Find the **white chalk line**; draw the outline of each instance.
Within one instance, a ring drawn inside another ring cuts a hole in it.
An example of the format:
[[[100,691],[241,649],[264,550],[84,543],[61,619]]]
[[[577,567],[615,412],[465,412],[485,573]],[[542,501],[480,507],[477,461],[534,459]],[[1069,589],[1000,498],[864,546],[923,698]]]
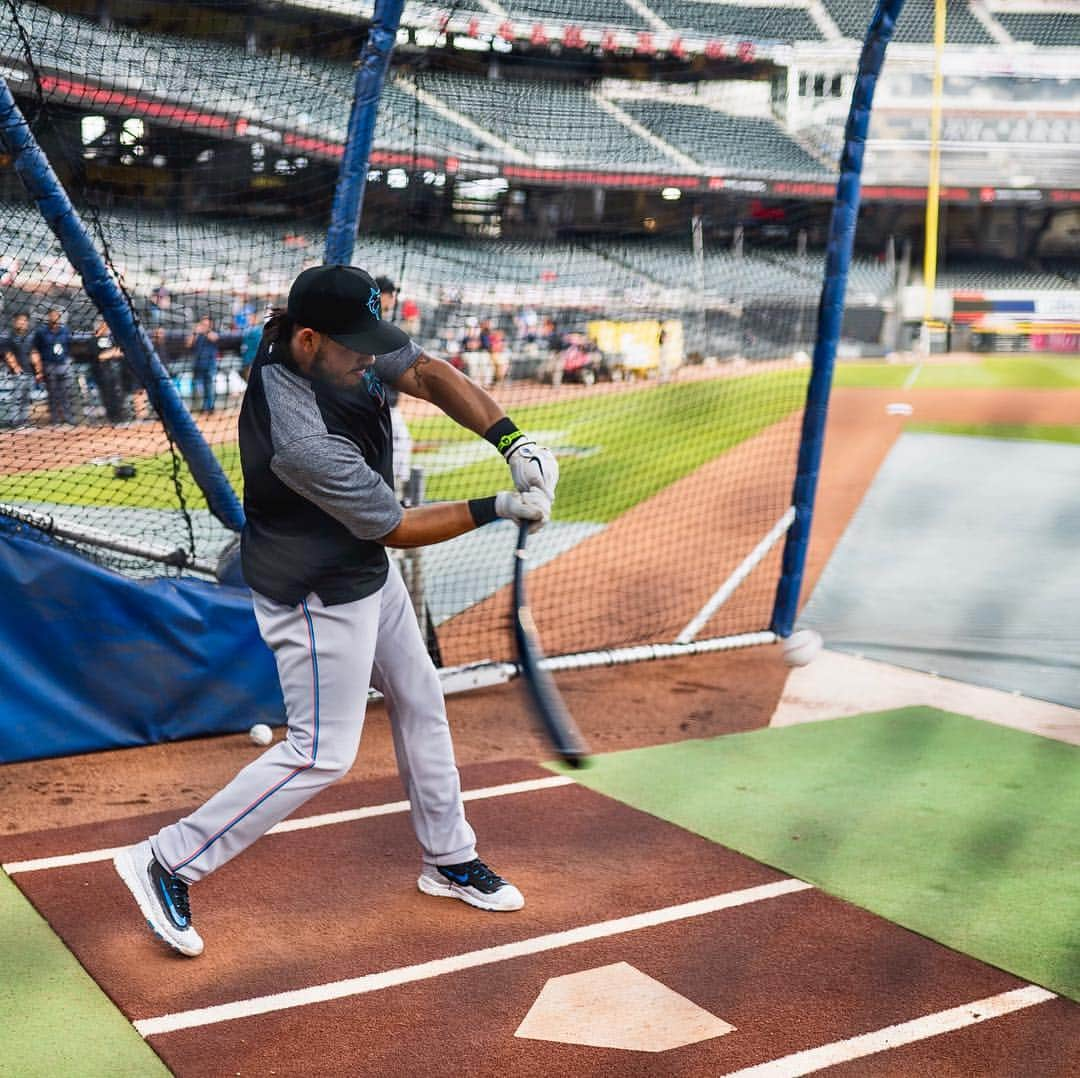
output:
[[[269,829],[266,834],[278,834],[333,825],[408,811],[411,804],[406,800],[286,820]],[[3,864],[2,868],[9,875],[67,867],[110,860],[125,847],[113,847]],[[554,776],[462,791],[462,800],[469,801],[544,790],[574,784],[574,780],[566,776]]]
[[[418,964],[304,988],[135,1021],[134,1026],[144,1038],[167,1033],[352,997],[482,966],[648,928],[811,889],[811,885],[796,879],[782,880],[673,906],[442,958]]]
[[[1037,986],[1030,985],[846,1039],[817,1047],[729,1073],[725,1078],[797,1078],[823,1069],[927,1039],[1002,1016],[1057,998],[1055,994]]]

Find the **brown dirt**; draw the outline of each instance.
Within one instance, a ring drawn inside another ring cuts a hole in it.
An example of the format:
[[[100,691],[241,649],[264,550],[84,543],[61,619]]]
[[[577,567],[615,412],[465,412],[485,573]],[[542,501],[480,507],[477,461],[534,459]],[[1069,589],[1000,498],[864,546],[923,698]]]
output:
[[[553,1073],[648,1078],[658,1075],[715,1076],[771,1059],[1018,986],[1018,981],[820,894],[805,892],[627,935],[319,1006],[152,1038],[150,1043],[179,1074],[302,1074],[305,1062],[283,1054],[282,1045],[304,1045],[304,1060],[319,1059],[319,1074],[410,1076],[430,1060],[469,1054],[485,1074],[544,1076]],[[519,1039],[512,1035],[548,978],[624,961],[737,1027],[731,1034],[657,1055]],[[995,1054],[1023,1074],[1025,1041],[1036,1039],[1030,1026],[1061,1039],[1038,1054],[1064,1075],[1063,1055],[1080,1036],[1068,1029],[1070,1006],[1048,1018],[1028,1011],[1028,1036]],[[951,1078],[970,1077],[971,1058],[947,1057],[941,1067],[931,1044],[923,1048],[933,1074]],[[626,897],[601,899],[585,894],[597,919],[641,908]],[[443,953],[458,953],[458,919],[447,915]],[[983,1039],[994,1038],[984,1026]]]
[[[177,1075],[264,1074],[411,1075],[431,1059],[471,1058],[482,1073],[623,1075],[715,1075],[1019,987],[1021,981],[814,890],[344,1000],[150,1038],[153,1046]],[[271,836],[192,890],[208,951],[196,961],[178,959],[153,940],[108,862],[17,875],[17,882],[126,1015],[139,1019],[378,972],[771,882],[782,874],[682,830],[575,785],[470,804],[470,814],[494,863],[522,886],[529,903],[517,915],[492,915],[418,894],[412,881],[418,865],[405,814]],[[737,1027],[733,1034],[655,1056],[513,1038],[515,1030],[548,978],[621,961],[630,964]],[[929,1072],[950,1078],[970,1075],[972,1059],[993,1058],[1005,1073],[1065,1073],[1064,1062],[1080,1044],[1075,1005],[1042,1005],[1011,1018],[999,1037],[996,1022],[940,1052],[935,1041],[903,1050]],[[0,841],[0,859],[65,852],[130,842],[157,827],[164,814]],[[310,803],[304,814],[397,799],[391,780],[338,785]],[[466,788],[542,775],[534,765],[509,762],[464,769]],[[86,917],[84,895],[95,895],[95,916]]]
[[[116,426],[106,425],[89,425],[73,427],[50,426],[30,427],[0,432],[0,476],[32,471],[81,465],[96,459],[116,456],[135,460],[168,451],[168,441],[161,423],[155,419]],[[208,442],[214,444],[235,441],[237,409],[192,417]]]
[[[609,647],[672,640],[785,512],[790,481],[760,482],[763,461],[793,459],[800,425],[794,416],[749,439],[619,517],[605,529],[529,575],[530,605],[549,654],[568,654],[590,649],[600,639]],[[511,658],[512,641],[506,629],[510,598],[504,588],[439,629],[447,663],[454,664],[480,654],[499,660]],[[754,631],[767,627],[781,547],[780,543],[734,599],[717,614],[700,638],[728,631]],[[565,615],[572,596],[572,618]]]

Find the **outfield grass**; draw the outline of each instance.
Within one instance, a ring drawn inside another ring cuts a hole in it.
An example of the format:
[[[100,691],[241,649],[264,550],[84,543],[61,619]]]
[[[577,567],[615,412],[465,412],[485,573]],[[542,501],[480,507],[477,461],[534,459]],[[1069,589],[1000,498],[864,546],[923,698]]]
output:
[[[524,429],[541,432],[563,450],[561,467],[568,482],[561,487],[556,517],[569,521],[608,522],[728,449],[802,407],[808,370],[754,370],[740,377],[664,385],[648,384],[624,393],[601,395],[584,392],[574,399],[514,408],[514,418]],[[923,388],[1080,388],[1080,357],[1049,355],[994,355],[976,364],[932,364],[840,363],[835,370],[836,387]],[[137,460],[138,476],[128,480],[113,480],[111,469],[89,465],[32,472],[0,478],[0,500],[133,508],[175,508],[176,498],[170,454]],[[505,470],[494,453],[452,470],[429,475],[427,495],[432,501],[474,497],[505,485]],[[420,447],[436,449],[474,441],[476,437],[442,416],[411,422],[410,429]],[[953,428],[956,433],[988,433],[992,436],[1074,441],[1067,428],[998,428],[993,431]],[[235,443],[213,447],[235,489],[242,490],[238,450]],[[183,466],[180,477],[185,500],[191,508],[206,508],[202,495]]]
[[[915,422],[906,425],[905,430],[920,433],[936,433],[975,437],[1021,440],[1031,440],[1071,444],[1080,444],[1080,426],[1035,424],[975,424]]]
[[[837,387],[850,388],[1080,388],[1080,356],[1054,355],[1014,355],[1005,354],[987,356],[978,364],[952,364],[935,362],[926,364],[837,363],[833,382]]]
[[[545,432],[557,446],[572,448],[583,455],[564,454],[560,462],[562,477],[556,515],[561,520],[607,522],[734,446],[802,407],[808,371],[786,370],[721,380],[645,387],[637,391],[514,409],[514,418],[524,430]],[[505,485],[505,467],[493,453],[478,463],[429,479],[428,496],[435,500],[464,498]],[[474,437],[441,416],[410,425],[417,442],[446,442]]]
[[[513,417],[525,430],[540,432],[565,451],[560,464],[563,478],[556,517],[568,521],[607,522],[729,449],[802,407],[808,375],[807,369],[760,372],[736,378],[658,385],[608,395],[588,394],[554,403],[515,407]],[[0,500],[50,502],[75,505],[105,505],[132,508],[173,508],[176,504],[171,458],[168,453],[136,461],[138,474],[130,480],[113,480],[111,469],[89,465],[24,473],[0,478]],[[429,478],[426,495],[432,501],[482,496],[506,486],[506,467],[492,450],[475,462]],[[412,437],[422,447],[436,449],[458,443],[476,443],[475,436],[444,416],[410,422]],[[235,443],[213,447],[236,490],[243,489],[238,450]],[[205,508],[204,499],[184,467],[181,475],[185,498],[190,508]],[[424,453],[419,452],[416,463],[423,467]]]

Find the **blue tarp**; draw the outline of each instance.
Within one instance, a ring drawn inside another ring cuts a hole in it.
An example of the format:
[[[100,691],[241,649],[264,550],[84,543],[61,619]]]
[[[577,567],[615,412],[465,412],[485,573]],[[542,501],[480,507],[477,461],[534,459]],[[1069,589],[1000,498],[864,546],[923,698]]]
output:
[[[11,528],[0,535],[0,579],[4,584],[0,609],[0,763],[168,741],[249,729],[255,722],[283,723],[284,711],[274,659],[258,633],[248,590],[181,578],[136,581],[97,566],[61,547]]]

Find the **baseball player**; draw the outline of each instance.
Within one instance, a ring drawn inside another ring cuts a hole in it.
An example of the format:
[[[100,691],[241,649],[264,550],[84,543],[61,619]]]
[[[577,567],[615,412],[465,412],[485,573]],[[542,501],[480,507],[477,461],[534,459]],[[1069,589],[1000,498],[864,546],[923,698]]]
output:
[[[287,738],[272,746],[195,812],[115,856],[116,868],[154,932],[183,955],[199,956],[204,944],[192,924],[188,885],[205,877],[350,769],[358,748],[369,684],[381,691],[387,703],[399,771],[410,801],[412,823],[423,855],[418,888],[428,895],[456,898],[483,910],[506,911],[523,907],[523,894],[477,858],[475,834],[466,819],[441,688],[400,574],[387,556],[386,547],[414,547],[446,540],[501,518],[542,526],[548,519],[559,471],[554,456],[521,433],[488,394],[449,364],[426,355],[403,331],[380,318],[380,290],[369,275],[353,266],[329,265],[304,270],[293,283],[287,302],[265,325],[262,347],[253,365],[239,420],[239,439],[245,486],[242,564],[261,634],[275,655],[288,720]],[[392,441],[384,384],[433,403],[459,423],[490,441],[508,461],[515,490],[483,498],[403,509],[393,494]]]

